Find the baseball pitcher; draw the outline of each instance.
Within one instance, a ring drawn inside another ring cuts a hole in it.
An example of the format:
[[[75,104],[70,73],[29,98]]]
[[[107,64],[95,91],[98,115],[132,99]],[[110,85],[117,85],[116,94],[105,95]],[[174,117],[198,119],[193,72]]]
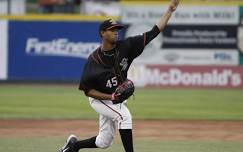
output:
[[[133,82],[127,79],[127,72],[133,60],[141,54],[147,44],[163,31],[169,20],[172,14],[176,9],[179,3],[179,0],[171,0],[167,10],[161,17],[156,25],[153,26],[152,29],[140,35],[129,37],[123,40],[118,40],[118,31],[124,27],[111,19],[103,21],[99,27],[99,34],[101,38],[101,45],[89,57],[85,65],[83,73],[81,77],[79,88],[80,90],[84,91],[85,95],[89,97],[89,102],[91,106],[99,115],[99,131],[98,135],[84,140],[78,140],[75,135],[70,135],[65,144],[61,149],[60,152],[77,152],[81,149],[86,148],[102,148],[104,149],[108,147],[112,144],[116,130],[119,130],[120,135],[124,148],[126,152],[133,152],[132,118],[128,108],[125,103],[127,98],[133,94],[134,88]]]

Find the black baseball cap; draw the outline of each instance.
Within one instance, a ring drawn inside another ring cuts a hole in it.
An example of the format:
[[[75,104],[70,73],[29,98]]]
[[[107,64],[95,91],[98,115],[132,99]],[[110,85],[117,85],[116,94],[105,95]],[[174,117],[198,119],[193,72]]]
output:
[[[124,26],[120,24],[119,24],[115,21],[111,19],[110,19],[103,21],[99,26],[99,32],[109,30],[115,28],[117,28],[119,30],[123,28],[124,28]]]

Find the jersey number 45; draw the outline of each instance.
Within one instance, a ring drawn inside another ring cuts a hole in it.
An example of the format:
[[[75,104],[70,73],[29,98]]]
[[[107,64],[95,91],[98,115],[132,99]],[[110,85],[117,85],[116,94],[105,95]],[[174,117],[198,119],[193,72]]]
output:
[[[117,77],[116,76],[112,78],[107,80],[106,87],[112,88],[113,87],[117,86],[118,84]]]

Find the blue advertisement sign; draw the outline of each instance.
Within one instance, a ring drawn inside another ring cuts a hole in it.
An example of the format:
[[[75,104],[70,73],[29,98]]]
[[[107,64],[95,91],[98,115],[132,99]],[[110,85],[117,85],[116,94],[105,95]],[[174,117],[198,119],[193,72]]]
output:
[[[90,53],[91,53],[100,45],[100,39],[98,31],[99,22],[83,22],[77,21],[73,22],[67,21],[66,22],[62,21],[9,21],[9,43],[8,66],[9,64],[8,73],[8,80],[73,80],[79,80],[85,62]]]

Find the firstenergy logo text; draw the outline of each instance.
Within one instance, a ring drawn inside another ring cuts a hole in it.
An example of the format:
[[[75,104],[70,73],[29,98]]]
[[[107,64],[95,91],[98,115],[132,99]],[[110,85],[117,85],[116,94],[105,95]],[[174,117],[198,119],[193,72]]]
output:
[[[28,54],[34,55],[38,55],[57,56],[65,56],[72,57],[87,58],[99,45],[99,43],[93,42],[86,42],[88,43],[82,42],[74,42],[70,41],[66,38],[60,38],[54,39],[50,41],[41,41],[37,38],[31,38],[27,39],[25,52]]]

